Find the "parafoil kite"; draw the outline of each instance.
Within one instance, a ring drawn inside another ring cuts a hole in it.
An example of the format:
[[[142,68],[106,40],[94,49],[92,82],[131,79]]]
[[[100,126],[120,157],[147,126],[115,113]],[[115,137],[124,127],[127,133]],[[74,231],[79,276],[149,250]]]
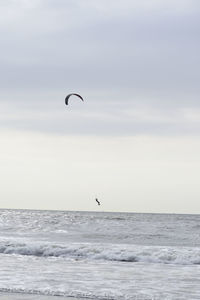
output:
[[[84,101],[82,97],[78,94],[74,93],[70,93],[72,94],[68,94],[65,99],[65,104],[68,105],[68,101],[71,96],[73,95],[78,97],[83,101]]]

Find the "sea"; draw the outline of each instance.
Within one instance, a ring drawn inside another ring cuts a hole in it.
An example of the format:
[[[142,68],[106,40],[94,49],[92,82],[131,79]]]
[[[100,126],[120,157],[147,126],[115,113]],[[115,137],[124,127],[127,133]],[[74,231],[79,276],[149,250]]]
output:
[[[90,299],[113,300],[180,300],[191,300],[200,299],[200,215],[160,214],[96,212],[61,211],[12,210],[0,209],[0,300],[7,300],[70,300]]]

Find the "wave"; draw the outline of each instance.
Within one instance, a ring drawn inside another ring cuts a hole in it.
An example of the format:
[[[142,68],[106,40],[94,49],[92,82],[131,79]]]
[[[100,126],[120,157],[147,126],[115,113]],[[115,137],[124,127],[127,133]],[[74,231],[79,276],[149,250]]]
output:
[[[35,295],[34,299],[38,299],[38,296],[47,296],[47,298],[42,297],[41,299],[47,299],[49,300],[49,296],[53,296],[57,299],[63,297],[68,297],[76,299],[93,299],[108,300],[112,300],[116,299],[115,297],[107,295],[98,295],[100,296],[87,292],[89,293],[71,291],[65,292],[57,290],[58,291],[47,290],[19,288],[0,288],[0,293],[8,296],[10,293],[12,297],[11,299],[13,299],[13,294],[17,294],[26,296],[26,298],[22,297],[22,299],[27,299],[27,296],[30,295],[34,296]],[[132,299],[132,295],[131,298],[128,295],[126,298],[126,296],[121,299],[128,299],[126,300]],[[11,298],[6,297],[6,299],[10,299]],[[33,300],[33,297],[29,298]]]
[[[0,254],[33,256],[42,257],[52,257],[81,260],[82,259],[103,260],[107,261],[130,262],[156,263],[185,265],[192,264],[200,264],[200,248],[194,247],[174,247],[152,246],[145,246],[122,244],[103,244],[81,243],[59,244],[32,242],[22,242],[10,241],[4,240],[6,241],[0,241]]]

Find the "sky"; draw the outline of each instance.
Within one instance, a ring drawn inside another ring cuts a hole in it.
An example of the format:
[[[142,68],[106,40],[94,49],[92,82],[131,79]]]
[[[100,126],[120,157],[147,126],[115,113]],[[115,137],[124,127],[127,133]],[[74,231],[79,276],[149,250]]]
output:
[[[0,0],[0,33],[1,37],[0,68],[0,204],[1,208],[74,210],[170,213],[200,213],[200,190],[199,186],[200,170],[200,97],[199,73],[200,59],[200,3],[196,0],[100,0]],[[68,107],[64,104],[65,95],[73,92],[81,94],[84,99],[84,103],[75,97],[71,97]],[[96,196],[102,202],[99,208],[94,201]]]

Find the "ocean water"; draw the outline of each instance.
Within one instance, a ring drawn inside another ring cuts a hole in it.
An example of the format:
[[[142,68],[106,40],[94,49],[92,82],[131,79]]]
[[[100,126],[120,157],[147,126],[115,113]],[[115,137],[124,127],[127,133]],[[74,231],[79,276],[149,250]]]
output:
[[[143,300],[185,300],[191,300],[200,299],[200,215],[154,214],[117,213],[95,212],[43,211],[21,210],[0,210],[0,299],[11,299],[15,300],[22,299],[32,300],[39,299],[89,299],[120,300],[124,299]]]

